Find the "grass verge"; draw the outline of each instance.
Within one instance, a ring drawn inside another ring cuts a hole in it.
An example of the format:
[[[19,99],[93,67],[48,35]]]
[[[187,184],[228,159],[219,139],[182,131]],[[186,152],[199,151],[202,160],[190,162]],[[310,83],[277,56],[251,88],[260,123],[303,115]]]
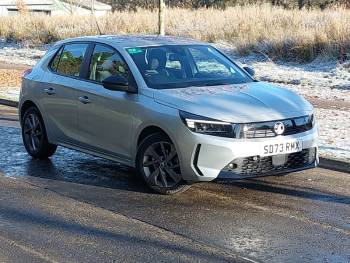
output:
[[[324,10],[299,10],[295,9],[289,10],[265,4],[230,7],[225,10],[211,9],[201,9],[195,10],[172,8],[167,10],[167,33],[171,35],[186,36],[205,41],[214,42],[222,41],[231,44],[237,48],[237,52],[244,54],[251,52],[262,52],[273,58],[301,61],[310,61],[319,56],[329,59],[345,60],[349,57],[350,49],[350,10],[340,7],[336,7]],[[96,26],[91,16],[72,16],[66,17],[27,16],[17,17],[0,17],[0,37],[10,40],[19,41],[27,41],[31,43],[47,43],[71,37],[97,34]],[[104,34],[153,34],[157,32],[157,15],[156,11],[141,9],[136,12],[117,12],[98,18],[98,22]]]

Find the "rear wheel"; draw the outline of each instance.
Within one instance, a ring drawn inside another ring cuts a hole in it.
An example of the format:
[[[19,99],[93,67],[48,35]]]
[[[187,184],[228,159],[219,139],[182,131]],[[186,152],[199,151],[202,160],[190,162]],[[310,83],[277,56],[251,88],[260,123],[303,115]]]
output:
[[[29,107],[25,112],[22,119],[22,136],[24,145],[27,151],[33,158],[38,159],[45,159],[51,156],[56,152],[57,146],[49,143],[47,137],[45,126],[43,120],[39,111],[36,107]]]
[[[185,191],[190,188],[182,178],[178,155],[174,145],[166,135],[161,133],[157,133],[149,136],[140,144],[136,159],[136,167],[138,172],[150,188],[158,193],[165,194],[173,194]]]

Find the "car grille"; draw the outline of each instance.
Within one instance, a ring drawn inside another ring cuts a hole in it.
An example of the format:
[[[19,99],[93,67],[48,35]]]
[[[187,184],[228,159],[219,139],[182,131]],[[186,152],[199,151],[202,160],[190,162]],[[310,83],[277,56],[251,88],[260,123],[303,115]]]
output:
[[[253,156],[245,158],[241,158],[233,160],[230,164],[223,169],[223,171],[231,172],[242,175],[247,176],[251,176],[271,173],[280,172],[301,168],[311,164],[315,162],[316,154],[316,148],[308,148],[310,149],[305,149],[300,152],[283,155],[269,156],[265,157]],[[278,164],[276,164],[276,159],[280,159]],[[282,162],[280,161],[282,158]]]
[[[260,138],[273,137],[277,136],[274,130],[274,126],[277,121],[270,121],[268,122],[264,122],[248,124],[244,124],[244,126],[241,132],[241,138],[246,138],[248,139],[253,138]],[[313,129],[313,116],[304,116],[296,118],[278,121],[283,123],[285,127],[285,131],[284,131],[283,135],[291,135],[304,132]]]

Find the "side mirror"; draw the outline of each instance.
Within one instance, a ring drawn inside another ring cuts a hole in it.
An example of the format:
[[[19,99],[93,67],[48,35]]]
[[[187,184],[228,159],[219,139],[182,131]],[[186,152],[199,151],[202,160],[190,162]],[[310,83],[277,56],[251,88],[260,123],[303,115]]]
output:
[[[248,75],[254,76],[255,74],[255,70],[253,68],[247,67],[243,67],[244,70],[250,74]]]
[[[124,77],[119,75],[112,75],[103,80],[102,83],[104,87],[105,88],[109,90],[118,91],[122,91],[129,92],[129,84],[128,80]]]

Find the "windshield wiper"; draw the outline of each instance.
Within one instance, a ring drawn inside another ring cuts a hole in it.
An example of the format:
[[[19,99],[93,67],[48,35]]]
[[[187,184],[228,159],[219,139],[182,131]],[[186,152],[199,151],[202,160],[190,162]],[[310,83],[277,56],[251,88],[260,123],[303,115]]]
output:
[[[215,86],[226,85],[230,85],[230,83],[226,83],[219,82],[215,83],[207,83],[202,86]]]

